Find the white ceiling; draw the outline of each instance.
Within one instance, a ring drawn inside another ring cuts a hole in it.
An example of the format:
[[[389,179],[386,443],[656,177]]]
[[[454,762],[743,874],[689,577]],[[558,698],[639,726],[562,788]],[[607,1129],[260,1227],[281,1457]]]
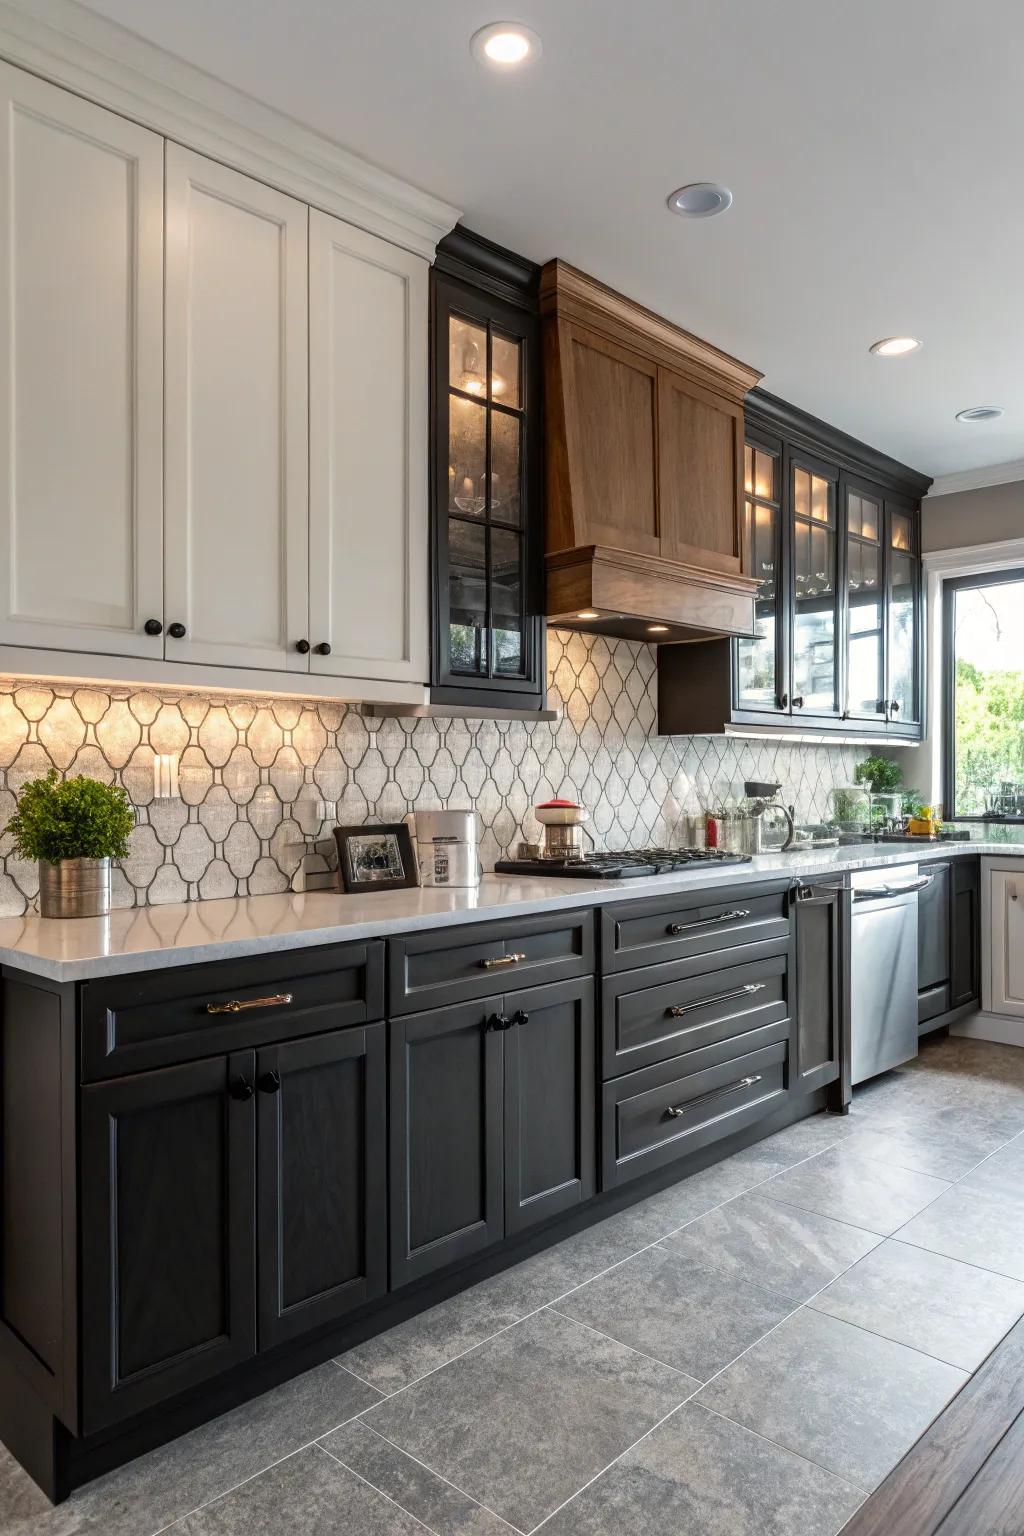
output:
[[[95,9],[464,210],[467,225],[539,261],[559,255],[765,372],[764,386],[931,475],[1019,460],[1024,449],[1024,14],[1017,0],[732,0],[288,0],[91,0]],[[471,58],[467,42],[477,26],[510,16],[533,27],[544,41],[541,60],[516,75],[485,72]],[[718,220],[687,222],[668,214],[664,199],[676,186],[696,179],[721,179],[735,192],[734,208]],[[895,333],[920,336],[925,348],[912,358],[884,361],[868,356],[870,342]],[[979,403],[1005,406],[1002,422],[972,428],[953,423],[955,411]]]

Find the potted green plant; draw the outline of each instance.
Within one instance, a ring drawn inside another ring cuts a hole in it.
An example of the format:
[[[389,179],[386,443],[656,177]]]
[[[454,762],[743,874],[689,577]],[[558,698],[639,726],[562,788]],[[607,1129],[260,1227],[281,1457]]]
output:
[[[46,776],[26,783],[7,829],[13,840],[14,852],[20,857],[39,861],[39,910],[42,917],[82,917],[108,914],[111,897],[111,860],[126,858],[136,817],[124,789],[83,776],[63,780],[53,768]]]

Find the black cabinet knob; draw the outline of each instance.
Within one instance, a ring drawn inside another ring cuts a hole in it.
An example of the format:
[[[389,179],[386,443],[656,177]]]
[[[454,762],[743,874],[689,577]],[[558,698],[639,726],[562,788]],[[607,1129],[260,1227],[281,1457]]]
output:
[[[326,642],[321,642],[314,647],[316,653],[323,656],[327,656],[331,654],[331,645]]]
[[[185,625],[179,622],[173,622],[168,627],[168,635],[173,638],[178,639],[184,638],[186,634],[186,629]]]
[[[157,619],[148,619],[144,625],[144,631],[147,635],[154,636],[160,635],[163,631],[163,625],[161,621]]]
[[[270,1094],[278,1092],[281,1087],[281,1078],[278,1069],[273,1069],[263,1074],[258,1078],[258,1086],[261,1092]]]
[[[509,1022],[505,1016],[496,1013],[490,1015],[486,1021],[485,1029],[489,1032],[494,1032],[503,1030],[509,1028]]]
[[[253,1084],[244,1078],[235,1078],[229,1088],[230,1095],[234,1100],[246,1101],[252,1098],[254,1094]]]
[[[788,693],[784,692],[778,697],[778,708],[781,710],[786,710],[789,705],[789,698]]]
[[[899,701],[895,700],[891,701],[890,709],[892,714],[898,713],[900,709]]]
[[[804,706],[804,697],[801,695],[794,696],[792,701],[793,707],[802,709]]]
[[[295,650],[301,654],[307,654],[310,650],[310,642],[306,639],[300,639],[295,644]]]
[[[514,1025],[526,1025],[529,1021],[529,1014],[523,1010],[517,1010],[510,1022]]]

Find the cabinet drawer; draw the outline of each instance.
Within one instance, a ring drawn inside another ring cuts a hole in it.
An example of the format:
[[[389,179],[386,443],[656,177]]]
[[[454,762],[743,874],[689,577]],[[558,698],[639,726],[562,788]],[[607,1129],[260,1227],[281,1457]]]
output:
[[[786,880],[681,894],[672,899],[607,906],[601,912],[603,965],[606,972],[616,972],[639,966],[731,949],[754,942],[787,939],[790,927],[790,882]]]
[[[918,998],[918,1025],[924,1025],[946,1013],[951,1009],[950,986],[948,981],[919,990]]]
[[[602,1156],[603,1188],[614,1187],[667,1164],[751,1124],[779,1107],[787,1095],[788,1042],[782,1040],[687,1076],[676,1061],[649,1067],[606,1084],[603,1091]]]
[[[605,1079],[746,1034],[763,1026],[784,1021],[789,1017],[789,950],[785,944],[774,955],[745,964],[703,969],[696,975],[687,963],[660,966],[605,979],[602,1036],[602,1073]],[[632,989],[642,979],[643,990]]]
[[[389,941],[389,1012],[392,1016],[444,1006],[525,987],[592,974],[594,967],[593,915],[588,911],[539,915],[514,921],[451,928]]]
[[[82,1076],[88,1082],[224,1053],[244,1045],[251,1047],[374,1020],[383,1017],[383,942],[374,942],[286,952],[86,983],[82,996]]]

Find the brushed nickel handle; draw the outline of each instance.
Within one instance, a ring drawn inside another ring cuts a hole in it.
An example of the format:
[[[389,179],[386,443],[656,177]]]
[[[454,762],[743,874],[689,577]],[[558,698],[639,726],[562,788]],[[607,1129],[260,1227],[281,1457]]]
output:
[[[668,1016],[675,1018],[683,1017],[688,1013],[697,1009],[717,1003],[755,994],[765,989],[767,983],[749,983],[732,990],[682,1005],[672,1006],[666,1010]]]
[[[666,1118],[679,1118],[705,1103],[723,1096],[754,1085],[762,1080],[763,1073],[746,1077],[726,1087],[710,1091],[691,1100],[681,1106],[669,1106],[666,1111]]]
[[[707,927],[723,922],[747,918],[751,915],[749,909],[733,909],[705,919],[692,921],[684,924],[674,923],[670,924],[667,931],[670,936],[678,936],[688,931]]]
[[[506,956],[483,959],[478,963],[484,969],[504,968],[513,966],[527,959],[525,952],[515,952]]]
[[[208,1003],[205,1008],[209,1015],[236,1014],[253,1009],[290,1005],[293,1000],[293,993],[282,993],[249,1000],[234,1000],[224,1003]]]

